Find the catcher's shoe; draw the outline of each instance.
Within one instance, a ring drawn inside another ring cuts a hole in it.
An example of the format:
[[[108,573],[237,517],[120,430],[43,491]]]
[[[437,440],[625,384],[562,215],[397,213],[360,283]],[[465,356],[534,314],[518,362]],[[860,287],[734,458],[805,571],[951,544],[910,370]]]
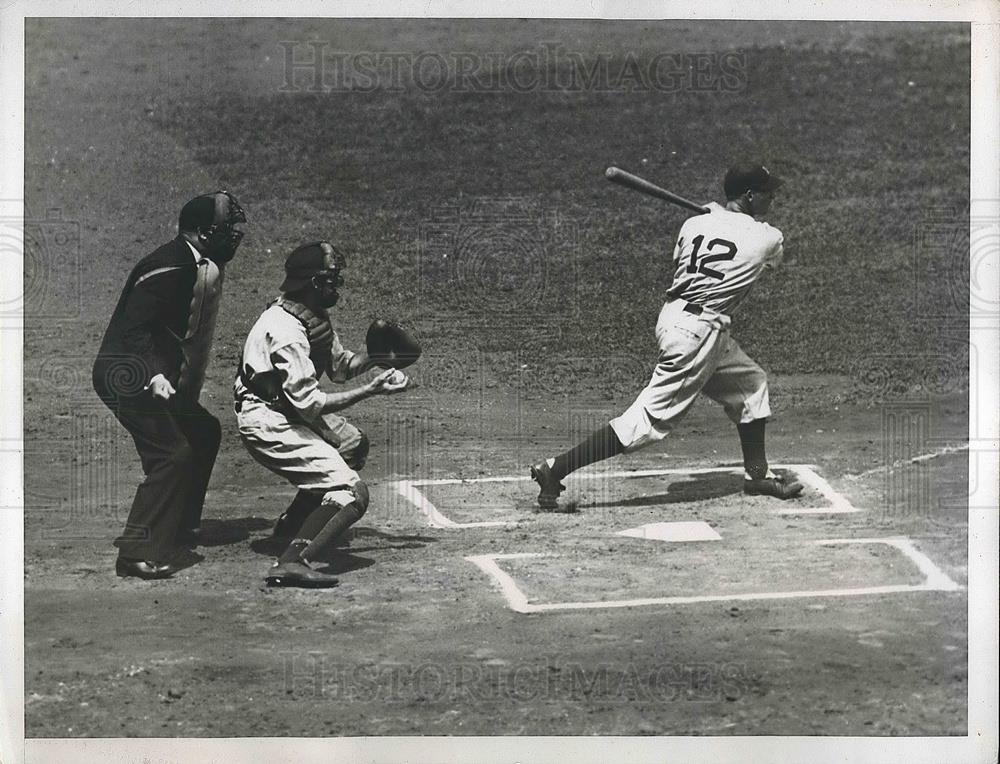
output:
[[[303,561],[276,563],[270,570],[265,578],[266,585],[273,587],[331,588],[338,585],[339,581],[336,576],[315,570]]]
[[[531,466],[530,471],[531,478],[539,484],[540,490],[537,500],[539,507],[546,509],[556,509],[558,505],[558,497],[565,488],[551,473],[551,469],[545,460],[535,465]]]
[[[783,500],[791,499],[797,497],[803,489],[803,485],[796,481],[789,481],[787,477],[774,475],[760,479],[744,478],[744,493],[751,496],[758,495],[771,496]]]

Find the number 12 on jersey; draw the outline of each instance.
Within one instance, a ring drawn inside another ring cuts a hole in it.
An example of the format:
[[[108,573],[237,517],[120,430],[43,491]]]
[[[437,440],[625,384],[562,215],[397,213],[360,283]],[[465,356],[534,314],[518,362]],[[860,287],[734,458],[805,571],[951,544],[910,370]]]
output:
[[[708,245],[708,251],[702,254],[700,251],[705,235],[697,235],[692,241],[692,249],[689,263],[686,269],[687,273],[699,273],[720,280],[724,278],[725,274],[708,266],[709,263],[733,260],[737,252],[736,244],[728,240],[717,238],[710,241]],[[716,246],[722,247],[722,250],[712,251]]]

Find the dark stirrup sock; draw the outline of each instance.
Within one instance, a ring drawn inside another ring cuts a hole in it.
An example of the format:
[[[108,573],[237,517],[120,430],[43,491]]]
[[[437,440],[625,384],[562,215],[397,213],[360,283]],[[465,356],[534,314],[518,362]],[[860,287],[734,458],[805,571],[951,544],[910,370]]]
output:
[[[768,464],[765,452],[765,429],[766,419],[761,418],[747,423],[738,424],[737,427],[740,439],[746,473],[753,479],[757,480],[765,478],[768,473]]]
[[[284,513],[288,522],[301,526],[301,525],[315,509],[321,505],[323,494],[299,490]]]
[[[290,542],[282,554],[278,558],[279,563],[297,562],[301,560],[301,556],[303,551],[309,543],[308,539],[297,538]]]
[[[555,458],[550,470],[557,480],[561,480],[572,472],[590,464],[610,458],[624,452],[624,448],[611,425],[608,424],[596,430],[587,438],[577,445]]]
[[[361,518],[365,513],[353,502],[341,508],[336,505],[325,505],[336,511],[314,537],[302,553],[303,558],[309,559],[334,542],[340,535]],[[310,522],[313,516],[309,518]]]
[[[320,505],[312,511],[295,534],[295,538],[277,560],[282,563],[299,561],[313,538],[322,531],[326,525],[339,509],[338,505],[333,504]]]

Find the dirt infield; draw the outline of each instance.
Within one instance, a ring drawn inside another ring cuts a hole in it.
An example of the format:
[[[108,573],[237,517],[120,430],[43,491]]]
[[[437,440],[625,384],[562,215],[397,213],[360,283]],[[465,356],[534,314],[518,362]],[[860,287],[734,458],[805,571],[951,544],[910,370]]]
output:
[[[604,25],[498,22],[344,22],[260,20],[248,22],[29,20],[26,196],[31,213],[70,233],[65,251],[44,240],[25,328],[25,709],[27,736],[700,735],[962,735],[967,734],[968,308],[957,285],[968,201],[968,28],[901,25]],[[682,217],[602,182],[606,164],[642,169],[695,199],[715,197],[722,146],[773,155],[792,186],[773,216],[790,243],[787,275],[762,283],[738,317],[733,333],[773,376],[769,453],[775,464],[810,465],[806,495],[787,504],[741,495],[738,438],[720,410],[702,400],[661,448],[614,460],[568,484],[576,513],[536,513],[525,466],[568,445],[632,401],[654,362],[652,328],[667,271],[664,253]],[[349,244],[352,259],[337,328],[352,346],[375,314],[408,318],[426,349],[412,394],[359,404],[350,415],[372,438],[372,507],[347,544],[328,560],[342,584],[330,592],[266,590],[261,579],[275,551],[267,536],[292,491],[251,462],[237,442],[229,388],[242,339],[274,288],[288,246],[321,235]],[[201,559],[169,581],[147,583],[115,578],[113,546],[141,472],[129,439],[89,390],[90,364],[125,275],[135,260],[171,235],[176,207],[195,192],[230,187],[249,210],[251,232],[229,271],[204,404],[222,420],[224,441],[207,500]],[[734,93],[643,93],[285,92],[281,41],[328,40],[332,50],[520,50],[557,38],[590,61],[604,45],[648,59],[657,52],[745,52],[746,86]],[[490,213],[466,249],[437,249],[455,214],[477,214],[479,199]],[[701,540],[651,540],[655,527]],[[453,268],[440,252],[467,252]]]
[[[427,516],[398,490],[402,475],[384,473],[389,450],[375,451],[373,506],[347,547],[329,559],[343,582],[334,592],[268,591],[262,587],[270,525],[291,492],[233,458],[222,466],[210,493],[203,561],[169,581],[146,584],[114,578],[109,544],[118,526],[105,515],[77,519],[71,530],[46,531],[42,523],[61,514],[35,512],[26,561],[27,724],[33,736],[501,734],[963,734],[966,716],[966,592],[905,590],[925,581],[919,567],[897,548],[875,544],[822,546],[816,540],[906,538],[959,588],[966,584],[965,453],[948,455],[896,471],[929,505],[889,505],[885,473],[845,480],[842,460],[825,456],[817,469],[855,512],[793,514],[795,510],[837,509],[813,488],[790,505],[741,496],[739,479],[705,455],[736,445],[707,435],[686,435],[675,451],[612,461],[611,468],[627,470],[708,469],[695,475],[571,480],[570,491],[581,503],[576,514],[535,513],[530,507],[534,492],[525,480],[424,487],[437,509],[455,522],[503,522],[492,527],[433,527]],[[524,553],[544,556],[502,561],[530,603],[585,602],[695,596],[694,602],[522,614],[512,609],[495,582],[469,558]],[[490,459],[479,440],[462,434],[433,452],[436,479],[491,476],[462,465]],[[720,540],[674,543],[619,536],[617,532],[654,522],[704,522],[721,536]],[[811,453],[830,455],[869,433],[852,426],[849,436],[813,433]],[[703,405],[688,422],[692,431],[725,426],[720,412]],[[797,453],[796,437],[775,425],[773,453]],[[726,599],[727,595],[814,591],[787,599]],[[884,587],[900,591],[814,596],[817,591]],[[535,423],[540,435],[559,424],[544,416]]]

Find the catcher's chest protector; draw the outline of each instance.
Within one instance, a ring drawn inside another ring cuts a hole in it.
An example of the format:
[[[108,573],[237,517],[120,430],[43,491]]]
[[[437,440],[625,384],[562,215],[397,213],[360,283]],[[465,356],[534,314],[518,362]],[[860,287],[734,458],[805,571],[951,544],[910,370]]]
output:
[[[300,321],[306,330],[310,346],[310,357],[319,373],[326,371],[329,364],[333,338],[333,331],[328,315],[318,315],[303,305],[283,296],[274,301],[277,305]]]

